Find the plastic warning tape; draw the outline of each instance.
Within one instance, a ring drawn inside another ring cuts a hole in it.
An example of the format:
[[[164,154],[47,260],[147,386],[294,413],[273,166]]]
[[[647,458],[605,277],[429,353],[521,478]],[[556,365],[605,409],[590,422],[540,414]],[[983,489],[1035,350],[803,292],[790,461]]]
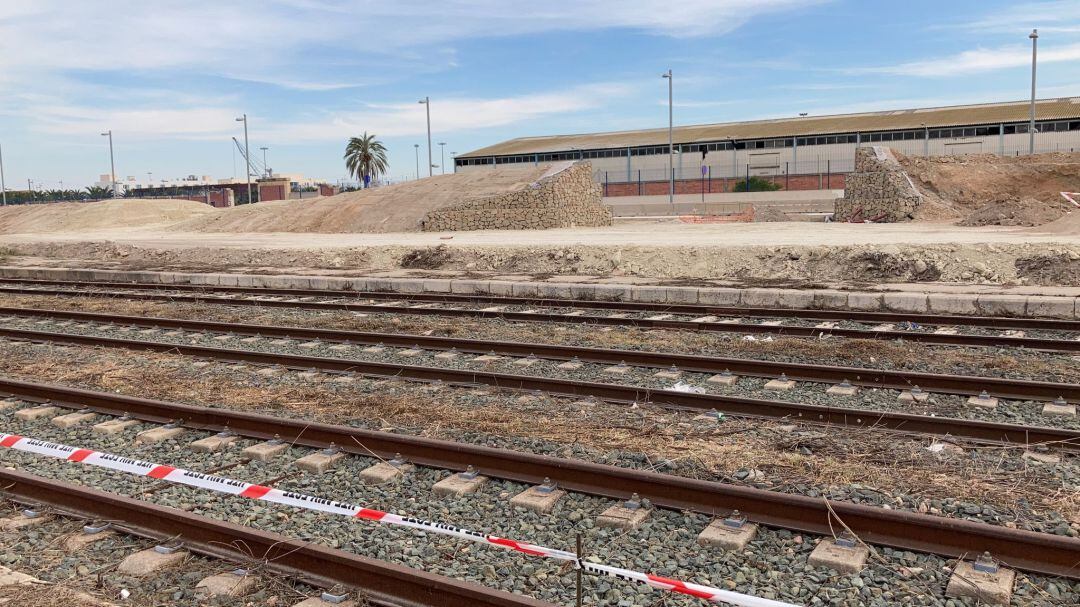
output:
[[[315,511],[411,528],[505,548],[527,555],[570,562],[587,573],[642,583],[655,588],[692,596],[710,601],[748,607],[797,607],[791,604],[663,577],[584,560],[574,553],[477,532],[446,523],[429,521],[367,508],[349,503],[191,471],[176,467],[143,461],[98,451],[78,448],[17,435],[0,433],[0,447],[31,453],[216,492]]]

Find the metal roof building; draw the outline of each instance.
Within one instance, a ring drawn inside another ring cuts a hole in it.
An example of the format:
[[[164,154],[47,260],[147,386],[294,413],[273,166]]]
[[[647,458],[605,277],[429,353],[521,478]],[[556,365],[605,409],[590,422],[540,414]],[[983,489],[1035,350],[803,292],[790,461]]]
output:
[[[673,134],[676,178],[696,174],[701,166],[719,174],[741,175],[745,166],[752,174],[807,173],[825,161],[837,172],[850,171],[856,146],[882,142],[905,153],[931,155],[982,152],[1005,154],[1026,153],[1030,101],[1018,101],[932,108],[906,109],[822,116],[811,116],[675,127]],[[622,180],[633,180],[635,171],[646,171],[648,179],[661,179],[667,176],[668,128],[628,131],[516,138],[456,156],[455,170],[494,165],[590,158],[597,172]],[[1036,101],[1037,151],[1080,149],[1080,96]]]

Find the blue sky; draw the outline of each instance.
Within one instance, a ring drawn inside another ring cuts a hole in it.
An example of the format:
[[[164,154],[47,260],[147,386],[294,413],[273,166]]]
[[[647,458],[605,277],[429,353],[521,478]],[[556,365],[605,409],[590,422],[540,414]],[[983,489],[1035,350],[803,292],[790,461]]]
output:
[[[443,140],[448,156],[519,136],[667,126],[666,83],[659,75],[670,67],[675,73],[675,122],[682,124],[1020,99],[1029,95],[1030,29],[1040,28],[1039,97],[1080,95],[1080,1],[1045,2],[832,0],[555,0],[544,2],[509,0],[350,0],[95,0],[4,0],[0,5],[0,138],[8,187],[25,187],[27,177],[47,187],[87,185],[108,171],[108,148],[102,130],[114,130],[118,176],[179,177],[190,174],[230,177],[238,170],[230,137],[243,135],[235,116],[248,113],[252,150],[266,145],[273,170],[336,180],[345,176],[341,157],[347,136],[374,132],[389,146],[392,177],[407,178],[415,174],[414,144],[426,145],[424,109],[416,100],[431,95],[435,163]]]

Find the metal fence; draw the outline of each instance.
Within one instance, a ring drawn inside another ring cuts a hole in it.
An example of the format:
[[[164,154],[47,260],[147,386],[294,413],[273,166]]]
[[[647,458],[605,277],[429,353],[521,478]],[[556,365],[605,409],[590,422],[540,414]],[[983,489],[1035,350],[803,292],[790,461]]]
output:
[[[697,153],[675,153],[673,167],[668,169],[667,154],[594,160],[594,179],[605,187],[605,195],[642,195],[655,194],[656,183],[677,182],[677,192],[729,192],[738,183],[753,177],[765,178],[786,189],[830,189],[843,187],[843,175],[854,171],[856,149],[873,145],[889,147],[908,156],[957,156],[971,154],[990,154],[1006,156],[1024,156],[1030,152],[1027,133],[974,137],[930,138],[864,142],[859,144],[791,146],[768,149],[743,149],[712,152],[703,157]],[[1036,133],[1035,153],[1080,152],[1080,130]]]

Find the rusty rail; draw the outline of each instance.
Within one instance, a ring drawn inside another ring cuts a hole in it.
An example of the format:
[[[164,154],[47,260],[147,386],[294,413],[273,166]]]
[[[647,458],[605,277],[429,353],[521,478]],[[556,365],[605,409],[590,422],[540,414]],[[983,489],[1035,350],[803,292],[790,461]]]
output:
[[[561,345],[453,338],[448,337],[364,332],[326,329],[187,320],[46,309],[0,307],[0,314],[95,322],[114,323],[152,328],[209,331],[259,337],[322,340],[333,342],[410,347],[484,354],[491,352],[507,356],[530,356],[554,360],[571,360],[576,358],[583,362],[615,365],[624,362],[629,365],[656,368],[668,368],[673,365],[684,371],[707,373],[730,371],[734,374],[764,377],[776,377],[783,373],[790,379],[809,382],[836,383],[846,380],[855,385],[877,388],[904,390],[916,385],[925,390],[956,395],[978,395],[985,390],[995,397],[1024,400],[1051,401],[1061,396],[1070,401],[1080,400],[1080,384],[977,376],[969,376],[758,360],[630,350],[609,349]]]
[[[0,293],[8,293],[76,297],[118,297],[135,300],[201,303],[224,305],[398,314],[462,318],[500,319],[517,322],[545,322],[711,332],[768,334],[792,337],[841,337],[854,339],[901,340],[930,344],[987,347],[1011,347],[1060,352],[1080,352],[1080,341],[1060,339],[929,333],[910,331],[775,326],[750,323],[697,322],[690,320],[657,320],[524,312],[426,308],[367,304],[356,302],[315,302],[220,298],[207,295],[201,287],[189,285],[152,285],[133,283],[65,283],[61,281],[40,281],[71,286],[104,285],[128,289],[193,291],[195,295],[160,293],[105,293],[101,292],[0,287]],[[999,329],[1035,329],[1059,331],[1080,331],[1080,321],[1000,317],[950,316],[827,310],[740,308],[623,302],[515,298],[488,296],[431,294],[373,293],[231,287],[213,287],[212,292],[252,292],[299,297],[312,296],[346,298],[386,299],[562,307],[723,315],[881,322],[976,326]]]
[[[537,485],[547,476],[566,489],[623,500],[635,492],[662,507],[724,516],[736,509],[764,525],[829,536],[839,525],[837,518],[868,543],[952,557],[989,552],[1010,566],[1022,570],[1080,579],[1080,539],[995,526],[988,524],[783,493],[531,453],[223,409],[181,404],[53,385],[24,382],[0,377],[0,391],[8,395],[80,410],[84,407],[104,414],[129,416],[149,422],[180,420],[187,427],[214,432],[227,428],[247,438],[268,439],[276,436],[299,445],[323,449],[332,443],[347,452],[363,456],[391,457],[398,452],[416,464],[461,471],[472,465],[484,475]]]
[[[463,605],[498,607],[553,607],[548,603],[401,566],[247,527],[192,514],[122,496],[36,476],[20,471],[0,468],[0,483],[3,491],[14,500],[46,506],[60,512],[88,519],[115,521],[124,532],[158,541],[181,539],[187,549],[209,557],[223,559],[299,579],[318,587],[344,586],[360,590],[366,598],[380,605],[399,607],[456,607]]]
[[[786,419],[794,421],[849,427],[872,428],[956,437],[989,442],[1026,445],[1041,443],[1055,443],[1063,450],[1080,450],[1080,431],[1060,428],[1015,425],[982,421],[826,406],[783,401],[661,390],[631,386],[479,371],[283,354],[148,341],[25,330],[0,327],[0,337],[74,345],[101,346],[184,355],[224,361],[316,370],[334,373],[349,373],[423,381],[438,381],[466,385],[486,385],[505,389],[539,391],[565,396],[594,397],[617,403],[648,403],[675,408],[718,411],[741,416]]]

